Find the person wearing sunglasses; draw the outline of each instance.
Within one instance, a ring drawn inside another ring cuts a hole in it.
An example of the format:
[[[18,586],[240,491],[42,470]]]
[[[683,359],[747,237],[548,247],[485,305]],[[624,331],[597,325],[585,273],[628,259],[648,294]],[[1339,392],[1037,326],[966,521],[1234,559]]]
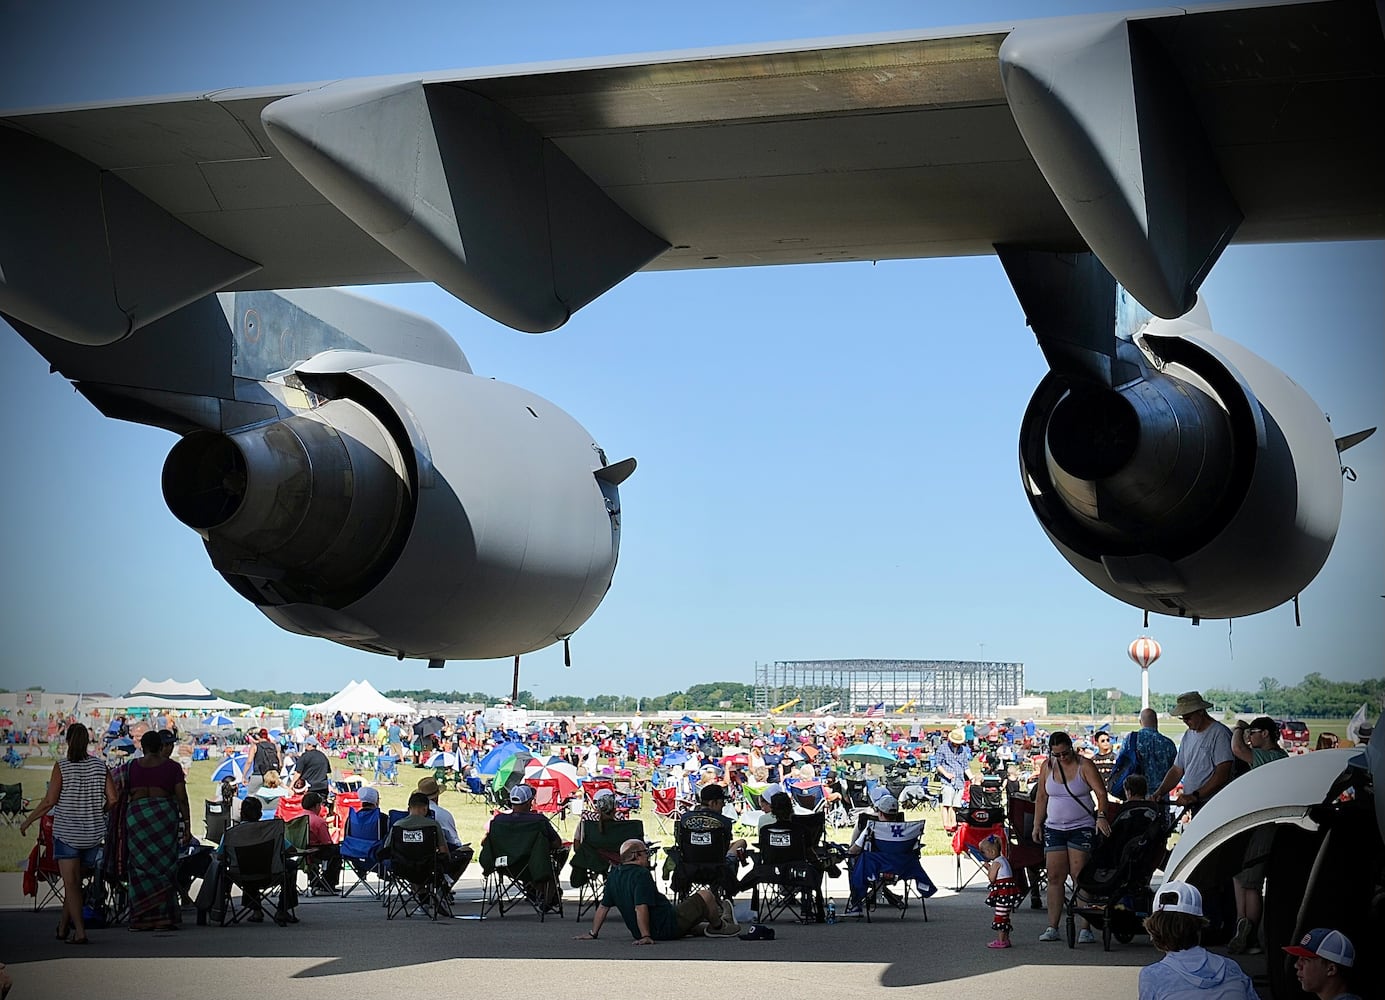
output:
[[[610,870],[590,931],[578,936],[578,940],[597,940],[612,907],[618,909],[636,945],[651,945],[660,940],[672,940],[687,936],[701,925],[708,937],[734,937],[740,933],[729,899],[719,902],[711,889],[700,889],[675,905],[657,889],[650,870],[648,846],[638,838],[622,842],[619,854],[620,864]]]
[[[1262,890],[1266,875],[1266,864],[1274,839],[1274,825],[1265,823],[1252,833],[1245,855],[1246,865],[1234,878],[1237,918],[1235,934],[1226,946],[1229,954],[1259,954],[1261,949],[1258,943],[1257,930],[1261,920],[1263,905]],[[1280,728],[1274,720],[1265,715],[1250,721],[1241,720],[1236,723],[1232,741],[1232,750],[1237,759],[1249,765],[1252,770],[1289,756],[1279,744]]]
[[[1059,731],[1050,736],[1048,758],[1040,765],[1035,794],[1034,841],[1043,844],[1049,883],[1048,902],[1049,925],[1038,939],[1045,942],[1059,940],[1058,926],[1064,902],[1064,885],[1069,874],[1076,881],[1092,851],[1095,835],[1110,836],[1111,829],[1108,819],[1109,804],[1104,783],[1094,761],[1076,753],[1069,733]],[[1097,939],[1084,919],[1077,943],[1093,943]]]

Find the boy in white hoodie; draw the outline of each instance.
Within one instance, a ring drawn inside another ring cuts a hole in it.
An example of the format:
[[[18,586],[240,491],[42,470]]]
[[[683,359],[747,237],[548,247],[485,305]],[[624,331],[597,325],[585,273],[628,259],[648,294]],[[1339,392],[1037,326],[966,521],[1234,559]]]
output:
[[[1184,882],[1167,882],[1157,891],[1154,911],[1144,923],[1155,947],[1166,953],[1161,961],[1142,970],[1139,979],[1139,1000],[1259,1000],[1249,977],[1234,961],[1207,951],[1200,945],[1200,934],[1205,923],[1200,892],[1196,887]]]

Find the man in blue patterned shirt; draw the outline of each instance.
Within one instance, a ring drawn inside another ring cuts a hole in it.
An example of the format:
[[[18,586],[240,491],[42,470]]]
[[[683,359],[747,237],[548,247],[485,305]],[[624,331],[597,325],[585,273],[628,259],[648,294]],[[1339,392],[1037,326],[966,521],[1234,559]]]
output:
[[[1158,731],[1158,715],[1153,709],[1147,708],[1141,711],[1139,718],[1141,729],[1126,736],[1112,769],[1113,777],[1107,792],[1118,798],[1124,798],[1123,787],[1125,778],[1134,772],[1145,776],[1149,788],[1157,789],[1176,757],[1177,748],[1173,741]]]

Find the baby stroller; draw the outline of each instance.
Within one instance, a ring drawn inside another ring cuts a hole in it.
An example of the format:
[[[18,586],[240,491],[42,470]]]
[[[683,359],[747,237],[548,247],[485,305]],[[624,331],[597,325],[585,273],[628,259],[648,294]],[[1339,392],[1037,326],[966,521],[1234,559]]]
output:
[[[1153,894],[1150,884],[1153,873],[1165,858],[1170,825],[1168,813],[1156,803],[1136,801],[1124,804],[1112,818],[1111,835],[1099,841],[1075,883],[1067,905],[1066,936],[1069,947],[1075,948],[1077,934],[1076,923],[1079,915],[1101,931],[1104,950],[1110,951],[1112,936],[1122,943],[1129,943],[1136,934],[1143,933],[1143,920],[1152,912]]]

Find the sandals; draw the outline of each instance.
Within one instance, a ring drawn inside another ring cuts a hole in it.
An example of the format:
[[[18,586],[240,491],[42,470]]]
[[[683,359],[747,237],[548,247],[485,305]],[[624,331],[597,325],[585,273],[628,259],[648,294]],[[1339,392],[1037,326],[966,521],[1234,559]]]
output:
[[[72,945],[89,945],[89,938],[84,937],[82,938],[75,938],[67,939],[65,943]]]

